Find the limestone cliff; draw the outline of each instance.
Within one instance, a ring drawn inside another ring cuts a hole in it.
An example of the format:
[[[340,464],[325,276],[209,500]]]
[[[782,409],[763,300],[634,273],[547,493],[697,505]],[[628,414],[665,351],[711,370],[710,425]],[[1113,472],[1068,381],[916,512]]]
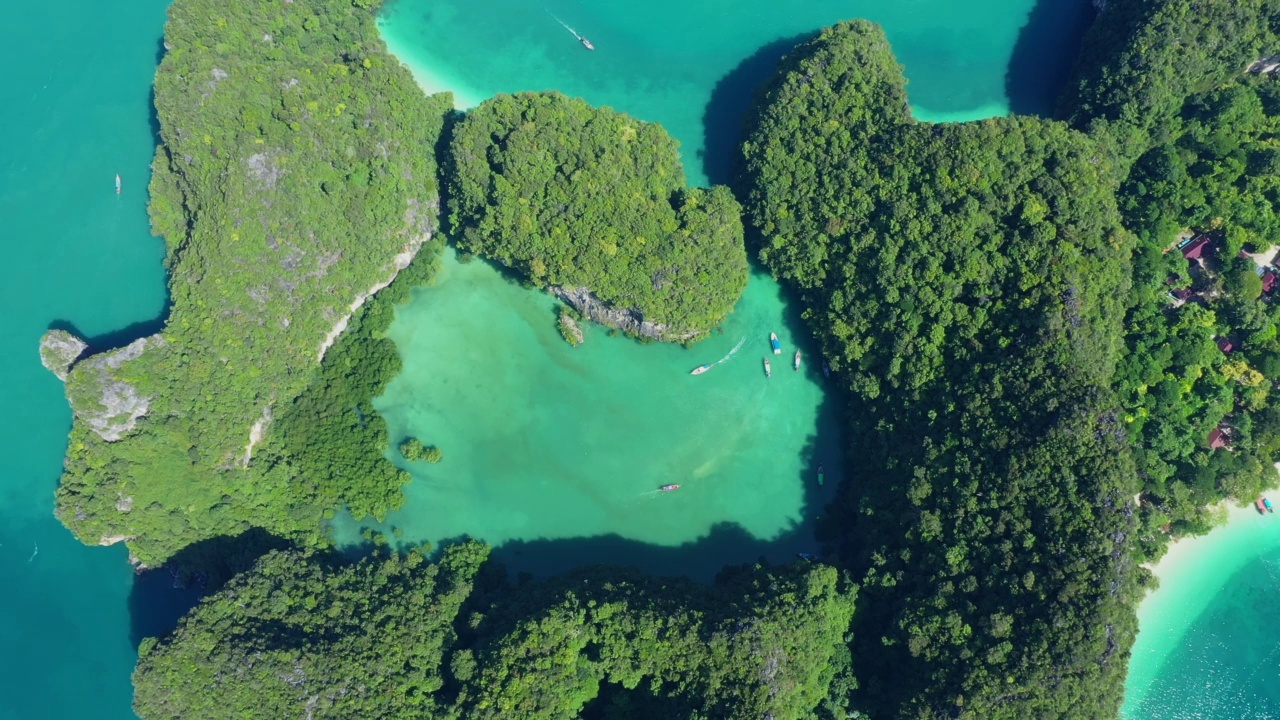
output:
[[[54,329],[48,331],[42,336],[40,344],[40,355],[43,366],[65,382],[72,366],[81,356],[87,347],[85,342],[68,331]]]
[[[561,286],[552,286],[547,289],[586,317],[595,322],[622,330],[628,334],[663,341],[681,342],[691,340],[705,334],[699,332],[672,328],[666,325],[647,321],[639,311],[632,309],[624,309],[610,306],[585,287],[570,288]]]
[[[84,423],[101,438],[109,442],[118,441],[134,429],[137,420],[148,412],[153,398],[142,395],[133,384],[121,378],[121,370],[128,364],[141,358],[147,349],[164,347],[167,343],[160,335],[138,339],[124,348],[95,355],[76,364],[67,379],[67,391],[76,419]]]

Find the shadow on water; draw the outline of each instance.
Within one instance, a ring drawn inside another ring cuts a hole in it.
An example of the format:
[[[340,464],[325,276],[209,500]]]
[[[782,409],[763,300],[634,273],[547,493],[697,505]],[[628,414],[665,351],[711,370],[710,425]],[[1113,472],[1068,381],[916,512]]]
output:
[[[1085,34],[1096,14],[1090,3],[1083,0],[1037,0],[1025,24],[1019,32],[1005,78],[1005,90],[1012,113],[1052,117],[1059,96],[1069,80]]]
[[[180,619],[206,595],[217,591],[235,575],[252,567],[258,558],[270,551],[289,547],[289,542],[260,529],[252,529],[236,536],[221,536],[198,542],[182,550],[161,567],[142,571],[135,576],[128,600],[130,616],[130,640],[135,650],[143,638],[164,636],[176,628]]]
[[[66,320],[55,320],[48,325],[47,330],[62,330],[82,339],[88,346],[79,359],[82,359],[91,355],[122,348],[139,339],[156,335],[163,331],[170,313],[171,302],[167,297],[164,308],[155,319],[137,322],[116,330],[90,337],[85,335],[74,323]]]
[[[703,115],[704,148],[701,152],[703,171],[712,184],[730,184],[737,170],[738,149],[742,141],[743,124],[760,88],[776,71],[779,61],[797,45],[817,36],[815,32],[777,40],[761,47],[718,81],[713,90]]]

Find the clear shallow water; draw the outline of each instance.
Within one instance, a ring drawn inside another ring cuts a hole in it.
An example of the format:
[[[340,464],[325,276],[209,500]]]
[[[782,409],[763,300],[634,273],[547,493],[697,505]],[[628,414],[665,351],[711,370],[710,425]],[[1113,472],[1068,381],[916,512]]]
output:
[[[555,89],[662,124],[681,141],[691,185],[727,180],[741,116],[758,84],[772,73],[778,59],[799,41],[842,19],[865,18],[882,23],[909,80],[910,99],[918,119],[957,120],[989,117],[1014,111],[1048,113],[1073,60],[1080,36],[1089,19],[1089,3],[1078,0],[983,0],[961,3],[932,0],[779,0],[750,4],[729,0],[650,0],[646,2],[598,3],[582,0],[393,0],[379,23],[391,50],[413,68],[426,87],[454,90],[464,107],[498,92]],[[556,21],[557,17],[591,40],[597,49],[589,53]]]
[[[132,718],[130,676],[134,660],[130,608],[133,577],[124,548],[91,548],[81,545],[52,517],[53,499],[71,418],[60,383],[39,365],[38,339],[52,321],[69,321],[89,336],[100,336],[158,316],[164,303],[161,243],[149,235],[145,209],[146,187],[153,148],[149,98],[166,3],[158,0],[99,2],[71,0],[57,3],[8,3],[0,23],[0,42],[11,61],[0,82],[0,311],[0,428],[0,579],[0,720],[95,718],[109,720]],[[124,193],[117,198],[112,183],[116,172],[123,176]]]
[[[389,517],[382,529],[398,529],[407,542],[435,541],[467,534],[504,547],[503,556],[513,567],[548,572],[588,562],[632,563],[653,571],[710,577],[726,562],[752,562],[763,554],[787,562],[799,551],[814,551],[811,521],[838,481],[841,462],[833,407],[822,416],[821,365],[774,282],[757,274],[721,332],[691,349],[656,343],[644,345],[587,324],[587,343],[572,349],[556,328],[556,302],[545,294],[519,286],[481,260],[460,265],[449,252],[438,283],[415,291],[413,303],[401,308],[389,332],[400,348],[405,367],[377,403],[394,437],[415,436],[444,450],[444,460],[436,465],[398,461],[416,476],[406,490],[406,506]],[[779,332],[785,355],[772,355],[767,342],[771,331]],[[797,343],[809,360],[798,373],[790,365]],[[693,367],[723,359],[709,373],[691,377]],[[815,474],[820,464],[827,469],[826,485],[818,488]],[[765,378],[761,361],[768,355],[773,365],[773,378]],[[665,494],[657,489],[672,482],[681,488]],[[354,534],[349,524],[342,535],[350,542]]]
[[[1280,517],[1244,511],[1235,513],[1228,525],[1173,550],[1171,561],[1161,566],[1162,584],[1139,608],[1140,632],[1134,648],[1122,717],[1128,720],[1269,720],[1280,717],[1280,636],[1275,635],[1275,619],[1280,616]]]

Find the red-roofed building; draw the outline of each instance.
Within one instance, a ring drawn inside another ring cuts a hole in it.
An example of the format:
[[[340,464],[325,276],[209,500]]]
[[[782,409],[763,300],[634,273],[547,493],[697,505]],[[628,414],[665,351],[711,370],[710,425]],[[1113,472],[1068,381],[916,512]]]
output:
[[[1182,250],[1184,257],[1189,260],[1200,259],[1208,247],[1211,241],[1207,235],[1201,235],[1190,243],[1185,246]]]
[[[1229,354],[1234,349],[1234,345],[1226,336],[1217,338],[1216,343],[1219,349],[1225,354]]]
[[[1275,273],[1269,270],[1263,272],[1261,276],[1262,282],[1262,288],[1264,293],[1270,293],[1275,289],[1277,282],[1277,277]]]
[[[1210,448],[1214,450],[1221,448],[1226,447],[1229,438],[1225,432],[1220,428],[1215,428],[1209,435],[1207,439]]]
[[[1171,295],[1178,300],[1185,302],[1194,296],[1194,292],[1188,288],[1182,288],[1171,291]]]

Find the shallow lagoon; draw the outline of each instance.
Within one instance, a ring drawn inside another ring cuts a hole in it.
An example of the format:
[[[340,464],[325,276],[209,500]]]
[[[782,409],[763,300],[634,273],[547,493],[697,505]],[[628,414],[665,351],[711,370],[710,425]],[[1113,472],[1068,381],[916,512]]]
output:
[[[813,551],[812,520],[839,481],[840,459],[835,408],[825,407],[821,363],[776,283],[756,273],[734,312],[714,335],[690,349],[659,343],[643,344],[586,323],[587,342],[575,349],[562,339],[556,325],[556,300],[520,285],[482,261],[459,263],[450,251],[436,285],[416,290],[412,302],[400,308],[389,332],[400,348],[405,368],[376,403],[395,439],[412,435],[443,450],[440,464],[407,463],[393,451],[388,455],[415,475],[406,489],[407,504],[378,527],[398,530],[405,542],[437,541],[466,534],[505,548],[499,554],[515,568],[550,572],[585,562],[620,562],[664,573],[688,573],[708,579],[726,562],[752,562],[762,554],[783,562],[801,551]],[[784,355],[771,354],[767,337],[776,330],[784,345]],[[807,359],[798,373],[791,366],[797,344]],[[722,361],[706,374],[690,376],[693,367]],[[339,525],[340,537],[353,541],[353,526]],[[770,358],[774,376],[766,379],[761,361]],[[826,485],[817,486],[817,467],[826,467]],[[680,484],[679,491],[659,492],[666,484]]]

